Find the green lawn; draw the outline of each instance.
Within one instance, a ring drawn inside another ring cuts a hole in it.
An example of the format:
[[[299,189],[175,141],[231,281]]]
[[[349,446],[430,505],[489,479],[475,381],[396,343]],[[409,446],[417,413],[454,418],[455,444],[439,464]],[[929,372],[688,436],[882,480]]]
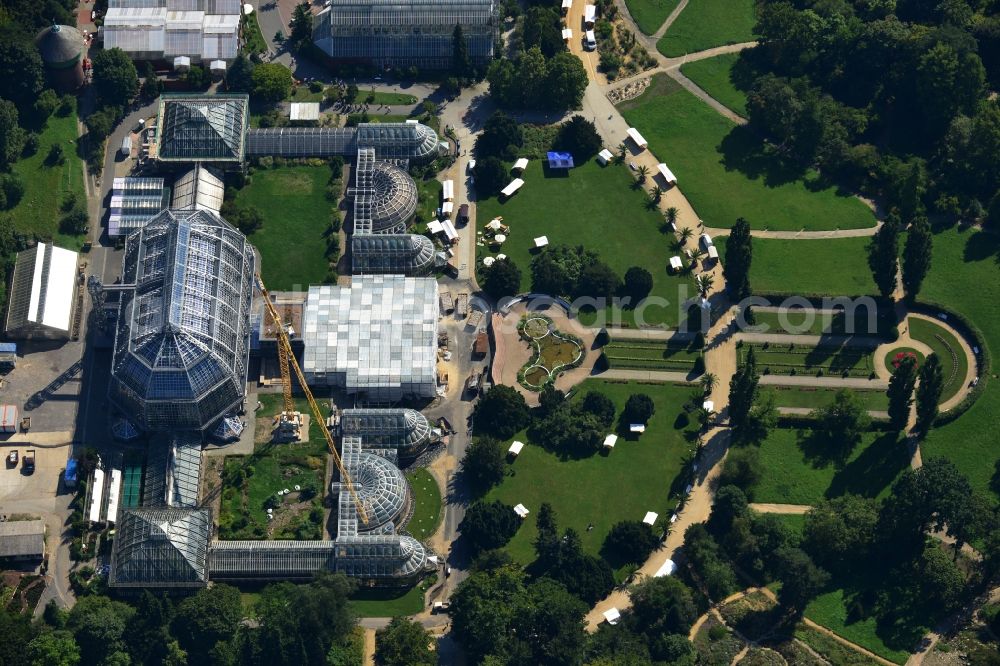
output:
[[[845,312],[818,311],[797,306],[784,308],[781,312],[754,307],[755,327],[762,327],[760,332],[805,335],[869,335],[884,336],[891,323],[888,316],[878,319],[878,312],[867,307],[857,307],[850,321],[852,325],[848,331],[848,319]],[[756,244],[759,240],[754,240],[756,258]]]
[[[820,388],[789,386],[768,386],[763,389],[775,395],[775,406],[783,407],[817,408],[831,403],[837,392],[835,388]],[[851,392],[862,401],[869,410],[886,411],[888,404],[888,399],[885,391],[852,389]]]
[[[692,372],[697,359],[701,356],[701,351],[688,347],[669,345],[663,342],[629,340],[613,341],[602,348],[611,368],[626,369],[641,369],[683,372]]]
[[[960,312],[973,321],[986,338],[986,342],[993,357],[994,368],[1000,361],[1000,281],[998,275],[997,257],[1000,250],[1000,238],[990,233],[952,229],[935,235],[932,268],[924,283],[920,297],[937,302]],[[933,430],[921,446],[923,457],[942,456],[951,459],[979,491],[989,491],[995,462],[1000,454],[996,446],[996,434],[1000,429],[1000,383],[992,379],[977,402],[956,421]]]
[[[746,117],[746,92],[737,88],[733,80],[733,68],[741,56],[737,53],[721,55],[684,64],[681,68],[681,72],[718,101],[740,115]]]
[[[533,256],[533,238],[546,235],[551,245],[581,245],[598,253],[605,262],[621,276],[631,266],[642,266],[653,275],[654,285],[651,295],[666,299],[670,305],[649,307],[643,313],[644,323],[676,326],[681,315],[677,304],[695,293],[688,277],[671,276],[667,271],[668,256],[675,253],[667,247],[673,239],[660,232],[662,218],[658,211],[647,208],[645,192],[631,188],[633,179],[627,167],[622,165],[601,166],[591,160],[569,171],[567,176],[550,176],[544,175],[541,160],[530,163],[523,178],[526,183],[517,194],[503,203],[494,198],[479,200],[477,216],[481,228],[494,217],[501,216],[511,231],[501,250],[522,270],[521,290],[529,290],[531,284],[530,261]],[[626,309],[621,315],[626,325],[634,322],[636,312]],[[683,284],[686,290],[685,298],[680,298],[678,289]],[[489,248],[479,248],[485,254]]]
[[[435,532],[440,521],[441,513],[441,494],[437,483],[427,470],[420,468],[406,474],[413,492],[414,510],[413,515],[406,528],[416,540],[424,540]]]
[[[439,207],[442,188],[441,181],[435,178],[416,181],[418,196],[418,204],[413,231],[417,233],[424,233],[428,222],[437,218],[436,212]]]
[[[910,318],[908,322],[911,337],[928,345],[938,357],[941,362],[945,382],[941,398],[942,402],[951,398],[963,387],[968,368],[968,361],[959,342],[950,331],[932,322],[922,319]]]
[[[350,597],[350,607],[355,614],[360,617],[384,617],[407,616],[421,612],[424,608],[424,594],[437,577],[431,576],[420,583],[409,588],[376,588],[360,590]]]
[[[383,92],[360,89],[352,102],[358,104],[366,103],[376,105],[404,106],[416,104],[418,100],[415,96],[403,93]],[[371,96],[371,101],[368,100]]]
[[[753,0],[692,0],[669,28],[657,45],[659,51],[670,58],[696,52],[723,45],[752,41],[755,20]]]
[[[822,439],[811,435],[810,431],[775,428],[760,447],[761,462],[767,472],[755,488],[753,496],[755,502],[815,505],[824,499],[850,493],[872,497],[880,496],[888,492],[888,487],[901,471],[909,466],[909,456],[905,445],[892,434],[873,432],[864,435],[844,464],[837,462],[836,452]]]
[[[849,622],[847,608],[849,599],[845,599],[845,589],[837,589],[818,596],[808,606],[805,613],[807,618],[833,631],[839,635],[889,660],[899,664],[905,663],[909,656],[908,649],[890,648],[879,635],[876,618],[870,617]]]
[[[753,239],[753,254],[751,272],[751,284],[756,293],[789,293],[807,295],[849,296],[873,294],[876,290],[866,259],[867,238],[854,238],[805,240],[797,239]],[[714,242],[719,251],[721,262],[725,263],[725,237]]]
[[[236,200],[239,205],[258,207],[264,216],[264,226],[249,237],[251,242],[261,253],[261,273],[265,283],[272,290],[306,289],[309,285],[323,283],[328,273],[328,261],[326,257],[326,239],[323,235],[329,224],[331,211],[334,205],[324,197],[331,170],[325,166],[297,166],[258,170],[253,174],[251,183],[239,191]]]
[[[768,514],[777,519],[796,539],[801,539],[804,528],[805,516],[801,514]]]
[[[621,103],[619,107],[627,121],[642,133],[654,154],[669,166],[678,179],[679,186],[707,226],[728,228],[741,216],[758,229],[787,230],[822,230],[872,227],[876,221],[871,211],[855,198],[821,182],[815,172],[803,173],[798,166],[785,164],[765,148],[761,140],[745,127],[738,127],[682,88],[665,74],[657,74],[649,88],[639,98]]]
[[[629,13],[641,31],[648,35],[654,34],[664,22],[669,15],[679,4],[679,0],[626,0],[626,4]]]
[[[46,127],[39,135],[39,148],[35,154],[18,161],[12,166],[12,171],[20,176],[25,189],[23,197],[15,207],[9,211],[16,230],[21,234],[35,235],[44,240],[51,240],[63,247],[79,249],[85,240],[83,236],[67,236],[59,232],[60,206],[67,194],[74,193],[81,205],[85,206],[84,169],[82,161],[77,155],[77,116],[74,110],[64,118],[54,114],[49,117]],[[52,146],[57,144],[63,147],[65,160],[63,164],[50,166],[46,164],[46,159]]]
[[[685,440],[684,421],[677,419],[692,391],[690,386],[614,383],[591,379],[578,386],[577,396],[592,389],[599,390],[613,400],[620,411],[630,394],[645,393],[654,400],[656,411],[640,439],[633,441],[622,437],[609,455],[598,454],[582,459],[561,460],[535,443],[527,440],[523,431],[513,438],[528,442],[511,467],[512,474],[486,496],[486,500],[498,499],[511,505],[524,504],[531,512],[506,548],[517,562],[527,565],[534,560],[533,541],[536,535],[535,521],[540,504],[548,501],[555,510],[560,530],[572,527],[580,534],[584,550],[597,555],[604,539],[613,524],[626,519],[641,520],[647,511],[655,511],[664,517],[673,508],[680,484],[678,476],[684,462],[693,452],[693,444]]]
[[[263,53],[267,51],[267,43],[262,34],[257,18],[257,14],[254,13],[243,17],[242,22],[242,31],[245,41],[244,51],[249,54],[258,53]]]

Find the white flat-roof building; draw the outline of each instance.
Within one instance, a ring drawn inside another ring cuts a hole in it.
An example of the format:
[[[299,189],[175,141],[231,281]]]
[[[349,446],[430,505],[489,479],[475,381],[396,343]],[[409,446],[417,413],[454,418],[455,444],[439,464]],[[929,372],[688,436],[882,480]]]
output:
[[[19,339],[66,339],[70,338],[77,298],[77,273],[78,253],[46,243],[38,243],[35,247],[18,253],[16,258],[5,330],[8,337]]]
[[[105,49],[120,48],[132,58],[138,60],[174,61],[187,66],[193,62],[230,61],[237,57],[241,7],[241,0],[109,0],[101,31],[103,35]]]
[[[515,457],[519,455],[524,446],[524,442],[517,441],[515,440],[511,445],[508,450],[508,452],[510,455]]]
[[[309,384],[344,388],[349,394],[360,394],[372,401],[396,400],[406,397],[431,397],[435,396],[438,307],[438,285],[434,278],[413,278],[400,275],[365,275],[353,277],[350,287],[327,285],[310,287],[303,322],[303,370]]]
[[[320,107],[319,102],[292,102],[290,105],[290,120],[295,121],[319,121]]]

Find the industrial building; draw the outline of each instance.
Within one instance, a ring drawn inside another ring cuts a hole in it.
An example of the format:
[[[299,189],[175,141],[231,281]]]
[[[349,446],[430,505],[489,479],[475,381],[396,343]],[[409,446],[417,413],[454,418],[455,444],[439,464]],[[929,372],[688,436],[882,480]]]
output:
[[[105,49],[120,48],[135,60],[165,61],[171,62],[177,59],[188,64],[220,60],[229,63],[238,53],[242,0],[109,0],[101,31]]]
[[[435,396],[438,305],[438,286],[434,278],[412,278],[399,275],[363,275],[354,277],[350,286],[323,285],[310,287],[303,324],[304,353],[302,367],[310,385],[338,387],[372,402],[396,401],[405,397],[427,398]]]
[[[36,519],[34,520],[12,520],[0,522],[0,560],[34,561],[44,559],[45,553],[45,524],[43,520]]]
[[[430,69],[447,69],[453,65],[453,32],[456,25],[460,25],[466,40],[470,59],[474,66],[485,66],[492,59],[500,25],[499,6],[494,0],[339,0],[330,4],[314,18],[313,42],[336,63],[362,63],[382,68],[411,66]]]
[[[113,403],[140,428],[147,431],[180,430],[205,431],[241,405],[244,398],[249,350],[250,308],[253,291],[254,255],[244,235],[215,214],[205,210],[164,211],[127,239],[123,262],[122,283],[104,288],[120,294],[109,395]]]
[[[71,26],[55,24],[40,31],[34,40],[40,54],[50,81],[59,92],[73,91],[82,86],[86,80],[83,65],[84,55],[87,47],[86,40],[80,31]]]
[[[206,162],[224,167],[241,166],[244,159],[244,144],[249,123],[249,99],[247,95],[228,94],[220,95],[164,94],[159,99],[156,127],[156,141],[150,148],[150,157],[164,163],[183,163]]]
[[[38,243],[35,247],[18,253],[15,260],[13,276],[9,293],[9,304],[5,329],[6,336],[13,339],[42,339],[65,340],[71,338],[77,304],[78,286],[78,253],[46,243]]]
[[[167,190],[163,178],[155,177],[115,177],[112,184],[108,223],[108,236],[113,237],[124,236],[140,228],[168,206]]]

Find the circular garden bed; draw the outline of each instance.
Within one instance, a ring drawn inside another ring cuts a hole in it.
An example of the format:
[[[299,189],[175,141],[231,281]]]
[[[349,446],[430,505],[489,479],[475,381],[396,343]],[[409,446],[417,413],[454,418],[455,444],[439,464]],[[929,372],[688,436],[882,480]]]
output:
[[[539,391],[547,384],[554,382],[561,373],[580,365],[585,357],[585,348],[579,339],[556,329],[551,319],[536,313],[530,313],[518,323],[518,333],[533,346],[533,352],[531,357],[518,374],[518,380],[521,385],[532,391]]]

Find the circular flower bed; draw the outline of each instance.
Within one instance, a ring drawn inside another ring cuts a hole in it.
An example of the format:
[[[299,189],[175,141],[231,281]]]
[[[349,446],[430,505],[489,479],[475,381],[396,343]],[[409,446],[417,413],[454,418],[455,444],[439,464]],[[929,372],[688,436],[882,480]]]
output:
[[[923,354],[910,347],[901,347],[890,350],[886,355],[884,361],[886,369],[891,373],[897,368],[904,358],[909,357],[915,359],[918,367],[923,363],[924,359]]]
[[[551,319],[543,315],[532,313],[521,320],[518,325],[519,334],[533,345],[532,356],[518,374],[518,380],[521,385],[532,391],[540,391],[546,384],[554,382],[560,373],[578,366],[585,356],[585,350],[581,341],[574,336],[559,331],[555,328]]]

